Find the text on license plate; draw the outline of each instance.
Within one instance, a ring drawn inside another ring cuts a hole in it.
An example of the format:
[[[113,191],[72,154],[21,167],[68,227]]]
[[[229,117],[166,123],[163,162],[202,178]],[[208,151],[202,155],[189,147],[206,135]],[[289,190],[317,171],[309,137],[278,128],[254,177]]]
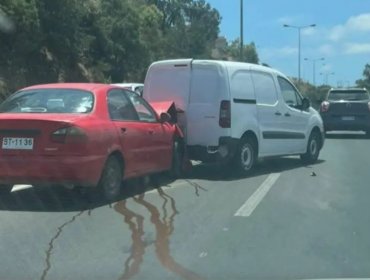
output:
[[[355,120],[355,117],[353,116],[346,116],[342,117],[342,120],[347,121],[351,121]]]
[[[13,150],[31,150],[33,149],[34,139],[32,138],[18,138],[8,137],[4,137],[2,141],[2,149]]]

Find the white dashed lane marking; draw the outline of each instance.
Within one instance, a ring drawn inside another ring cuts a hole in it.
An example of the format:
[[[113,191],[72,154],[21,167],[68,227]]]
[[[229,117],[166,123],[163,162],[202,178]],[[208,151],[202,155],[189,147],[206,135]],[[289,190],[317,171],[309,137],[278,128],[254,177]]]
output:
[[[281,174],[279,173],[271,173],[267,178],[258,188],[248,199],[236,212],[233,216],[242,217],[249,217],[257,207],[278,179],[279,178]]]

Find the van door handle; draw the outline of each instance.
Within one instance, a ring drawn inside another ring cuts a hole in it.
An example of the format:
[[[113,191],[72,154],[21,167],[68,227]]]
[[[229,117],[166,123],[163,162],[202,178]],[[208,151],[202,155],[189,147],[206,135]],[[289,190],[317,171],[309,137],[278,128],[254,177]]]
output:
[[[285,113],[284,116],[286,117],[290,117],[292,115],[289,113]]]
[[[281,116],[282,114],[281,113],[277,111],[278,112],[275,112],[276,117],[277,116]]]

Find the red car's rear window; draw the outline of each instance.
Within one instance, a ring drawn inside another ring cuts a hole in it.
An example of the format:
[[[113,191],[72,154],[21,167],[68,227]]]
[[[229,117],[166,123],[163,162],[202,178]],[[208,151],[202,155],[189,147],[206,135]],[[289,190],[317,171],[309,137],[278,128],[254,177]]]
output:
[[[3,102],[0,106],[0,113],[62,113],[85,114],[92,111],[94,104],[94,95],[88,91],[72,89],[34,89],[30,90],[20,91],[12,95]]]

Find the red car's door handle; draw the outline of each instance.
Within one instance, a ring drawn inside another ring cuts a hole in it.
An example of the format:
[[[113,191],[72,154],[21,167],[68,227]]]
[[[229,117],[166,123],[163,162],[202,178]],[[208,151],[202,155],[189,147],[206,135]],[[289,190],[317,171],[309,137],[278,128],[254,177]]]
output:
[[[154,130],[150,130],[147,132],[151,135],[155,134],[154,133]]]
[[[126,128],[121,128],[121,133],[124,133],[128,130]]]

